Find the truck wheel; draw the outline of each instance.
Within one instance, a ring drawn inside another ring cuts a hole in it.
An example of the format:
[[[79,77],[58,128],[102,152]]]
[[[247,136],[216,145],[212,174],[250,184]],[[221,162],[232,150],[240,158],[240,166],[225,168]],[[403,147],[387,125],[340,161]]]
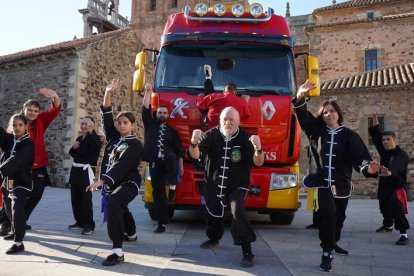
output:
[[[150,217],[153,221],[157,221],[158,219],[158,217],[155,205],[154,203],[146,203],[147,206],[146,206],[148,210],[148,213]]]
[[[292,222],[294,218],[295,213],[271,213],[269,214],[271,222],[271,223],[277,225],[290,225]]]

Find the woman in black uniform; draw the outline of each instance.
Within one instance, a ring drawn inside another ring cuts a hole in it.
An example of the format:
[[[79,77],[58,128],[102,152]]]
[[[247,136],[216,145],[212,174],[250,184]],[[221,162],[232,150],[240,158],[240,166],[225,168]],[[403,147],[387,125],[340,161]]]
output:
[[[321,178],[316,195],[318,209],[315,215],[318,217],[319,236],[323,253],[320,269],[326,271],[330,271],[332,259],[331,253],[333,249],[337,255],[348,255],[348,251],[338,246],[337,243],[340,239],[341,232],[346,216],[346,210],[349,198],[353,189],[351,180],[352,172],[352,168],[361,173],[366,177],[375,177],[375,174],[378,169],[378,164],[371,162],[371,158],[367,148],[361,138],[357,133],[343,125],[343,114],[338,104],[334,101],[326,101],[321,106],[315,118],[307,109],[306,102],[304,98],[309,90],[315,87],[313,83],[308,81],[300,87],[293,102],[300,125],[310,139],[320,145],[319,159],[321,164],[319,171]],[[306,178],[304,183],[306,186]]]
[[[13,130],[13,134],[6,133],[6,130],[0,127],[0,145],[2,152],[0,160],[0,183],[2,183],[3,200],[5,204],[6,213],[12,224],[12,233],[4,237],[5,240],[14,240],[13,246],[6,251],[6,254],[13,254],[24,250],[23,240],[26,230],[26,216],[24,207],[27,199],[28,193],[33,190],[31,170],[34,162],[34,144],[27,134],[28,121],[24,115],[20,114],[16,114],[10,118],[10,124]]]
[[[108,219],[108,232],[109,236],[113,242],[112,254],[107,257],[103,264],[105,266],[111,266],[124,261],[124,256],[122,251],[122,247],[125,232],[131,239],[135,234],[135,222],[131,214],[128,209],[128,204],[137,196],[141,178],[138,169],[143,153],[143,145],[132,133],[133,126],[135,122],[135,116],[130,112],[120,112],[117,117],[117,128],[115,128],[111,106],[112,102],[112,93],[120,90],[122,83],[118,80],[113,79],[111,84],[107,86],[101,110],[103,114],[103,122],[107,144],[101,170],[101,179],[95,183],[87,187],[87,190],[95,191],[102,186],[106,196],[106,204]]]

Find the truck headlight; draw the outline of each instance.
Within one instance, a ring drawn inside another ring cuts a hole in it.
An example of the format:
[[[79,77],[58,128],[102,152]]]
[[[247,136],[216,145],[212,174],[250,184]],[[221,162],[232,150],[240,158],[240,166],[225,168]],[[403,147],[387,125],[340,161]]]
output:
[[[239,17],[243,15],[244,11],[244,9],[243,5],[239,4],[236,4],[232,6],[232,13],[235,17]]]
[[[218,16],[221,16],[225,14],[226,10],[226,6],[222,4],[216,4],[213,9],[215,14]]]
[[[256,18],[262,15],[263,11],[263,9],[262,5],[258,4],[259,3],[255,3],[250,6],[250,12],[252,16]]]
[[[207,13],[208,9],[207,5],[203,3],[200,3],[195,6],[195,13],[199,16],[203,16]]]
[[[270,181],[270,185],[269,190],[275,190],[292,188],[297,186],[297,175],[295,174],[284,174],[272,173]]]

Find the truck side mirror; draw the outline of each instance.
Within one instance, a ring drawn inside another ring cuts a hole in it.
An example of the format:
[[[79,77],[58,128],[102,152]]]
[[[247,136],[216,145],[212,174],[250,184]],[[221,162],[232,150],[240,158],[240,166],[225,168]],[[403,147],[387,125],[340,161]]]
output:
[[[308,92],[308,96],[311,97],[316,97],[320,96],[320,88],[319,71],[318,60],[316,57],[312,56],[308,56],[305,60],[305,66],[307,74],[307,79],[308,79],[313,82],[316,86],[316,88]]]
[[[144,90],[145,74],[145,68],[147,56],[145,52],[141,51],[136,55],[135,64],[135,70],[133,78],[133,86],[132,88],[134,92],[141,92]]]

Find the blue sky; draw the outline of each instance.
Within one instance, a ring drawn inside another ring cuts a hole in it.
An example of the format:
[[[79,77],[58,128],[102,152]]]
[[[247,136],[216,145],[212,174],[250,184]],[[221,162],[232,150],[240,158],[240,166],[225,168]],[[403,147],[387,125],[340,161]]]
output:
[[[3,0],[1,4],[2,12],[0,19],[0,55],[4,55],[33,48],[69,40],[73,39],[75,35],[80,39],[83,35],[83,27],[82,16],[77,10],[87,7],[87,0],[42,0],[38,1],[28,0],[21,0],[7,1]],[[290,0],[291,15],[300,15],[310,13],[316,8],[326,6],[332,4],[332,0]],[[250,3],[257,2],[262,4],[265,8],[271,6],[277,14],[285,15],[286,4],[287,0],[250,0]],[[120,0],[120,14],[130,18],[131,0]],[[346,1],[344,0],[338,0],[337,3]]]

